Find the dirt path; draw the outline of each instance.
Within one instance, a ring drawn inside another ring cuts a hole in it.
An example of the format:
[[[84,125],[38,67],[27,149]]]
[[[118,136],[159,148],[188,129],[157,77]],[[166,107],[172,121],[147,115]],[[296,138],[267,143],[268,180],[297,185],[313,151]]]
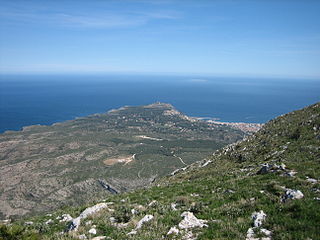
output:
[[[173,156],[179,159],[182,164],[187,165],[183,160],[182,158],[177,156],[178,155],[173,154]]]

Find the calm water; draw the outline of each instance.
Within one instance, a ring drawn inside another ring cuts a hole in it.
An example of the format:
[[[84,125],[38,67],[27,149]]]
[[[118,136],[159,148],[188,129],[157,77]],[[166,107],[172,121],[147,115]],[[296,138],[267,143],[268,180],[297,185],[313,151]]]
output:
[[[185,76],[122,76],[118,75],[100,76],[64,76],[60,75],[52,76],[9,76],[1,75],[0,80],[0,132],[7,130],[18,130],[24,126],[36,124],[51,124],[55,122],[73,119],[73,118],[90,114],[103,112],[126,105],[144,105],[159,101],[173,104],[177,109],[190,116],[209,117],[218,118],[223,121],[234,121],[263,123],[279,115],[320,101],[320,81],[313,80],[263,79],[257,79],[205,77],[197,78]]]

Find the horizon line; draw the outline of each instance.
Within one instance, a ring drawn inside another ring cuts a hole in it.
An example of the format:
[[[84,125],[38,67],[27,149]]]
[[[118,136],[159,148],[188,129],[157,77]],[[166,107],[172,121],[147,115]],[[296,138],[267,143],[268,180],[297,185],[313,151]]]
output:
[[[141,75],[176,76],[180,76],[215,77],[224,77],[247,78],[258,78],[279,79],[301,79],[320,80],[320,76],[308,75],[295,75],[273,74],[260,74],[240,73],[236,74],[232,73],[231,74],[225,73],[191,72],[168,72],[162,71],[164,72],[148,71],[98,71],[94,72],[80,71],[79,72],[73,71],[63,71],[59,72],[55,71],[56,72],[50,71],[21,71],[17,72],[10,71],[6,72],[0,72],[0,77],[5,75],[9,76],[28,75],[37,75],[39,76],[44,75],[48,76],[49,75],[68,75],[73,76],[81,75],[86,76],[101,75],[99,76],[108,75],[113,75],[111,74],[120,75]]]

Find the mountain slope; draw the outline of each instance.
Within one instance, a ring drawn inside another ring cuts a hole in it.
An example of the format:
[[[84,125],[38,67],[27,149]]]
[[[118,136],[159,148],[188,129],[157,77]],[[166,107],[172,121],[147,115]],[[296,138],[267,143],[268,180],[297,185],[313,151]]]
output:
[[[55,239],[92,239],[96,236],[107,239],[268,239],[319,239],[320,214],[319,210],[320,188],[319,180],[320,176],[320,104],[318,103],[303,109],[287,114],[269,122],[258,132],[242,141],[228,146],[215,152],[211,157],[195,163],[173,175],[161,179],[150,188],[108,197],[105,201],[108,207],[83,219],[77,230],[72,230],[67,233],[61,234],[68,224],[55,218],[67,213],[76,218],[86,208],[66,208],[56,212],[51,216],[35,217],[27,221],[33,221],[20,235],[26,238],[28,234],[34,238]],[[3,227],[2,231],[7,233],[11,231],[13,227]],[[22,229],[23,221],[15,228]],[[50,218],[52,223],[46,224]],[[93,229],[97,231],[95,235]]]
[[[228,127],[190,118],[177,111],[171,104],[156,103],[147,106],[125,107],[102,114],[97,114],[48,126],[32,126],[26,127],[21,131],[9,131],[0,135],[0,218],[19,216],[47,211],[66,205],[75,205],[84,204],[117,192],[128,191],[148,184],[157,178],[168,174],[176,169],[201,159],[224,145],[234,142],[242,138],[246,133]]]

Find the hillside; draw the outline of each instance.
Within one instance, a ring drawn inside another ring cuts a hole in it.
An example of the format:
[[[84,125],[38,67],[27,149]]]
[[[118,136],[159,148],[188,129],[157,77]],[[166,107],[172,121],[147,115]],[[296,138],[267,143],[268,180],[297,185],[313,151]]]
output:
[[[154,183],[150,188],[108,197],[101,203],[93,207],[89,205],[78,208],[65,208],[48,215],[26,219],[7,227],[2,227],[2,234],[8,236],[15,231],[21,238],[30,239],[182,239],[311,239],[320,239],[320,214],[319,210],[320,198],[320,146],[320,103],[279,117],[269,122],[257,133],[241,141],[218,150],[212,155]],[[62,214],[69,214],[74,218],[62,219]]]
[[[41,213],[65,206],[76,206],[94,201],[115,193],[129,191],[138,187],[146,186],[157,178],[168,174],[178,168],[185,166],[203,158],[211,153],[216,149],[243,138],[245,132],[225,126],[214,124],[188,117],[178,111],[170,104],[157,103],[146,106],[125,107],[102,114],[97,114],[48,126],[32,126],[26,127],[21,131],[9,131],[0,135],[0,219],[9,218],[15,218],[25,215]]]

